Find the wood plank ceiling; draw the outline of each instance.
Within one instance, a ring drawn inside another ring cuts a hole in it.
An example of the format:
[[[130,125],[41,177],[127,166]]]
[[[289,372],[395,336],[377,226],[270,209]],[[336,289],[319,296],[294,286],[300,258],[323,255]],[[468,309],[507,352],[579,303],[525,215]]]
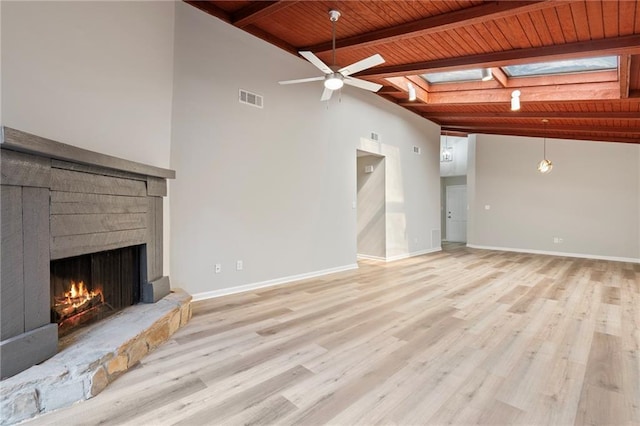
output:
[[[636,143],[640,143],[640,0],[479,1],[475,0],[441,1],[185,1],[190,4],[295,55],[301,50],[310,50],[326,63],[332,63],[330,9],[339,10],[342,14],[336,29],[337,64],[345,66],[379,52],[386,60],[385,64],[360,72],[356,77],[383,84],[380,96],[441,125],[443,133],[454,134],[482,133]],[[509,77],[501,67],[571,58],[610,56],[618,56],[618,70],[531,77]],[[418,75],[426,73],[489,67],[494,78],[488,81],[430,84]],[[511,92],[521,90],[521,110],[510,110]],[[407,85],[410,81],[417,90],[417,100],[408,101]],[[541,123],[543,119],[550,120],[544,127]]]

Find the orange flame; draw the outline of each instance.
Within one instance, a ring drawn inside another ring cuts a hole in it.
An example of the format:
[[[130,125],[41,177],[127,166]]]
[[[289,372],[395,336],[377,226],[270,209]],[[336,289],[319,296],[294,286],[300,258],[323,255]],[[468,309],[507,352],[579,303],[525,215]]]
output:
[[[63,295],[67,298],[67,303],[72,303],[76,307],[81,305],[84,301],[89,300],[99,295],[102,299],[102,291],[89,291],[85,286],[83,280],[78,283],[72,280],[70,290]]]

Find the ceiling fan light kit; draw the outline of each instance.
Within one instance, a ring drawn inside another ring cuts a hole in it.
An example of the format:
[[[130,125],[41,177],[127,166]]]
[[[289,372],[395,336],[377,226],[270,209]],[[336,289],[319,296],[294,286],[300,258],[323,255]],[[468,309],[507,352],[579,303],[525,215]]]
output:
[[[344,83],[344,77],[339,73],[331,73],[333,74],[328,74],[325,78],[324,84],[325,88],[332,90],[337,90],[343,87]]]
[[[382,85],[353,77],[351,75],[381,64],[385,62],[381,55],[376,54],[352,64],[341,68],[336,65],[336,49],[335,45],[336,33],[336,23],[342,14],[336,10],[329,10],[329,18],[332,23],[332,48],[333,66],[328,66],[313,53],[309,51],[300,51],[299,54],[324,73],[325,77],[315,77],[300,79],[281,81],[278,83],[282,85],[319,81],[324,80],[324,90],[321,96],[321,101],[329,100],[333,92],[342,88],[344,84],[374,92],[378,92]]]

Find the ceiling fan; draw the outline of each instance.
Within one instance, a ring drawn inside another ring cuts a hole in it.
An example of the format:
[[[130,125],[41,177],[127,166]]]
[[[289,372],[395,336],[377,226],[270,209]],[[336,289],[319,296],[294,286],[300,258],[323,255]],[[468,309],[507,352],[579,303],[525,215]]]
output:
[[[335,10],[329,10],[329,17],[332,24],[332,38],[333,66],[328,66],[314,54],[309,51],[301,51],[298,53],[323,72],[325,76],[282,81],[278,83],[282,85],[302,83],[324,80],[324,90],[321,97],[321,101],[329,100],[331,98],[333,91],[340,89],[345,84],[360,88],[374,92],[378,91],[382,85],[349,76],[350,75],[378,65],[385,62],[381,55],[376,54],[345,67],[341,68],[335,65],[336,51],[335,43],[336,35],[336,23],[341,15],[339,11]]]

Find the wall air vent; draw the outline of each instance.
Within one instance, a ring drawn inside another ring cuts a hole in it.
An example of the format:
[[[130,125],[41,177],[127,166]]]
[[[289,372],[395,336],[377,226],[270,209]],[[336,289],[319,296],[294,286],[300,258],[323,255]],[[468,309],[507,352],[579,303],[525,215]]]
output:
[[[413,152],[416,154],[421,154],[421,148],[416,146],[413,147]]]
[[[260,108],[263,108],[263,96],[241,89],[239,89],[239,102],[245,104],[253,106]]]
[[[375,132],[371,132],[371,137],[369,138],[373,141],[380,141],[380,136],[379,134]]]

